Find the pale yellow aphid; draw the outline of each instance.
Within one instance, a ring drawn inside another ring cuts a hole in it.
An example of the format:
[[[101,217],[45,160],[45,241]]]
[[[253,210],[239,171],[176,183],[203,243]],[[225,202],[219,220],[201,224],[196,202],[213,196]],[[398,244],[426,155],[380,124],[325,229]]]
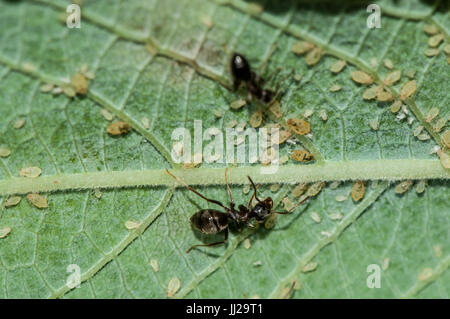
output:
[[[335,181],[330,184],[330,189],[334,189],[338,188],[341,183],[340,181]]]
[[[151,259],[149,263],[152,268],[154,272],[158,272],[159,270],[159,264],[157,260],[155,259]]]
[[[384,84],[388,85],[389,86],[394,84],[398,81],[400,80],[401,76],[401,71],[397,70],[392,72],[391,72],[387,74],[384,80]]]
[[[244,248],[246,249],[250,249],[251,247],[251,243],[249,238],[246,238],[243,243]]]
[[[319,62],[322,55],[322,49],[319,47],[314,47],[307,55],[305,61],[308,66],[312,66],[318,63]]]
[[[19,129],[23,127],[25,124],[25,119],[19,118],[20,119],[16,119],[13,125],[13,126],[15,129]]]
[[[314,222],[319,223],[321,222],[321,219],[318,213],[316,212],[311,212],[311,214],[310,215]]]
[[[85,75],[81,73],[76,73],[72,79],[72,84],[77,94],[79,94],[83,95],[87,93],[88,87],[88,81]]]
[[[133,230],[139,228],[140,224],[140,223],[137,222],[132,220],[129,220],[125,222],[125,228],[129,230]]]
[[[364,197],[365,191],[364,181],[358,181],[353,184],[351,192],[351,195],[354,201],[356,202],[360,200]]]
[[[250,125],[254,128],[258,128],[262,123],[263,119],[263,115],[261,110],[258,110],[251,115],[250,120]]]
[[[10,207],[15,206],[19,204],[21,200],[21,197],[19,196],[12,196],[7,199],[5,203],[5,207]]]
[[[362,71],[356,70],[351,73],[352,80],[357,83],[366,85],[374,83],[373,82],[373,78],[368,74]]]
[[[437,121],[433,127],[434,132],[435,132],[439,133],[444,126],[445,126],[447,122],[447,118],[443,117],[444,118],[441,118]]]
[[[423,193],[425,191],[426,187],[426,182],[425,180],[421,180],[417,183],[416,188],[416,192],[419,194]]]
[[[4,227],[0,228],[0,239],[7,237],[10,233],[11,232],[11,228],[9,227]]]
[[[330,70],[332,73],[336,74],[341,72],[345,67],[347,63],[345,60],[338,60],[338,61],[331,65]]]
[[[328,115],[326,111],[327,110],[323,110],[323,109],[319,111],[319,115],[322,120],[323,122],[324,120],[324,122],[328,120]]]
[[[325,182],[317,182],[313,184],[308,188],[307,193],[308,196],[311,197],[315,196],[320,193],[320,192],[325,185]]]
[[[411,80],[413,81],[409,81],[404,84],[401,90],[400,95],[401,100],[406,100],[406,99],[414,94],[417,88],[417,84],[415,80]]]
[[[282,201],[284,205],[284,209],[288,211],[289,211],[294,207],[294,203],[292,203],[292,202],[288,197],[284,197]]]
[[[341,90],[342,88],[342,86],[338,84],[333,84],[330,88],[329,90],[332,92],[336,92]]]
[[[371,130],[377,131],[379,128],[379,124],[380,124],[378,120],[379,119],[371,119],[369,122],[369,126],[373,129]]]
[[[6,158],[7,156],[8,158],[11,153],[11,151],[8,147],[4,146],[0,146],[0,157]]]
[[[444,39],[444,38],[443,34],[438,34],[429,38],[428,43],[429,46],[434,48],[438,46]]]
[[[450,156],[446,153],[443,151],[439,149],[437,152],[438,157],[439,156],[441,163],[441,164],[444,168],[449,169],[450,167]]]
[[[442,249],[441,245],[437,244],[439,245],[435,245],[433,248],[435,256],[438,258],[442,257]]]
[[[443,134],[442,136],[443,140],[444,143],[446,147],[450,149],[450,130],[446,130]]]
[[[397,100],[391,105],[390,110],[392,113],[396,113],[399,112],[402,106],[402,104],[400,100]]]
[[[438,33],[439,31],[439,30],[435,25],[431,24],[424,24],[423,28],[424,32],[428,34],[429,35],[434,35]]]
[[[211,17],[209,16],[202,16],[202,18],[201,19],[203,24],[209,29],[211,29],[214,25],[214,23]]]
[[[46,198],[38,194],[32,193],[28,194],[27,194],[26,198],[31,204],[38,208],[46,208],[48,207],[48,203]]]
[[[374,85],[367,89],[363,92],[363,99],[366,100],[372,100],[376,98],[381,90],[382,90],[382,87],[377,85]]]
[[[245,104],[246,106],[246,101],[243,99],[239,99],[234,101],[230,104],[230,108],[233,109],[239,109],[243,107]]]
[[[433,273],[433,269],[431,268],[424,268],[419,275],[418,278],[420,281],[424,281],[430,279],[432,277]]]
[[[181,287],[181,283],[179,279],[176,277],[172,277],[174,278],[171,278],[168,284],[168,288],[167,295],[169,297],[173,297],[179,289]]]
[[[276,192],[281,188],[281,184],[277,183],[276,184],[272,184],[270,187],[270,191],[275,193]]]
[[[392,60],[388,59],[386,59],[382,62],[384,62],[384,66],[388,69],[392,69],[394,68],[394,64],[393,64]]]
[[[143,117],[141,120],[141,123],[144,129],[149,129],[150,127],[150,121],[147,117]]]
[[[377,96],[377,100],[381,102],[388,102],[394,100],[394,97],[390,92],[383,89],[382,89],[378,92]]]
[[[445,45],[443,50],[445,50],[443,51],[447,54],[445,55],[450,55],[450,43],[449,43]]]
[[[265,220],[264,225],[265,229],[271,229],[275,226],[276,222],[276,218],[277,218],[276,214],[273,213]]]
[[[281,130],[279,131],[278,140],[274,137],[276,136],[274,134],[271,138],[272,144],[281,144],[285,142],[286,140],[290,138],[292,134],[289,131],[285,130]]]
[[[225,126],[227,128],[234,128],[238,123],[237,121],[233,119],[234,120],[229,121]]]
[[[101,109],[101,111],[100,112],[103,117],[108,121],[112,121],[113,119],[113,115],[106,109]]]
[[[128,123],[122,121],[118,121],[113,123],[108,126],[107,131],[110,135],[120,135],[128,133],[130,131],[131,127]]]
[[[329,215],[329,218],[334,221],[342,219],[343,217],[342,213],[333,213]]]
[[[436,107],[434,107],[430,109],[425,119],[426,122],[429,123],[436,117],[439,115],[439,111],[441,111]]]
[[[312,261],[310,262],[301,268],[302,272],[304,272],[304,273],[313,271],[317,268],[318,264],[317,262]]]
[[[102,197],[102,193],[100,189],[98,188],[94,188],[94,196],[98,199],[100,199]]]
[[[27,167],[23,168],[19,171],[19,175],[23,177],[34,178],[35,178],[41,175],[42,171],[41,168],[33,166],[34,167]]]
[[[430,139],[430,135],[429,135],[426,133],[422,133],[418,135],[417,138],[422,141],[425,141]]]
[[[302,183],[297,185],[296,185],[292,192],[292,195],[296,198],[300,196],[306,191],[307,187],[307,183]]]
[[[304,54],[314,48],[314,46],[312,43],[304,41],[300,41],[300,42],[295,43],[292,48],[292,52],[299,55]]]
[[[255,2],[251,2],[247,4],[247,9],[249,13],[255,15],[259,15],[264,11],[264,7],[260,4]]]
[[[390,262],[390,258],[384,258],[382,264],[382,270],[384,271],[388,269]]]
[[[40,91],[44,93],[48,93],[48,92],[52,91],[53,87],[54,89],[54,84],[50,83],[45,83],[47,84],[44,84],[40,87]]]
[[[424,52],[427,57],[431,57],[435,56],[439,54],[439,49],[435,48],[429,48],[424,51]]]
[[[308,118],[312,116],[314,112],[314,110],[312,109],[306,109],[304,112],[303,116],[306,118]]]
[[[413,135],[416,137],[421,134],[422,131],[424,127],[420,125],[416,127],[413,132]]]
[[[280,118],[282,115],[283,114],[281,110],[281,106],[279,102],[275,100],[274,100],[270,103],[269,107],[269,111],[277,118]]]
[[[74,88],[70,86],[64,86],[63,88],[62,86],[63,93],[67,96],[71,98],[75,97],[76,93],[76,92]]]
[[[412,181],[408,180],[398,183],[395,187],[395,193],[399,194],[403,194],[404,193],[411,187],[412,183]]]

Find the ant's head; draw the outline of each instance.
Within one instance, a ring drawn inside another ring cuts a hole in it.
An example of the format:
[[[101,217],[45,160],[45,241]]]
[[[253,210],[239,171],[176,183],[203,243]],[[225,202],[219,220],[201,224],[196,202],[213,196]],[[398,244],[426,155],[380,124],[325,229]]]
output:
[[[269,197],[262,201],[258,202],[254,207],[252,211],[257,221],[263,221],[267,218],[268,218],[271,213],[271,212],[273,205],[273,200]]]

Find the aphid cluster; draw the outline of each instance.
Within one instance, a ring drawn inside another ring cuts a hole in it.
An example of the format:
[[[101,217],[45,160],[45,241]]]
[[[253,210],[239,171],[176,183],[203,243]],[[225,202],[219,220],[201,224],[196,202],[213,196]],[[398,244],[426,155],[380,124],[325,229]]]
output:
[[[253,97],[263,103],[267,103],[271,102],[274,97],[275,92],[271,90],[262,88],[264,81],[261,77],[257,75],[252,71],[249,63],[246,58],[242,55],[238,53],[234,53],[231,60],[231,71],[233,78],[233,86],[236,91],[243,82],[246,86],[249,94],[249,99]]]
[[[224,231],[224,240],[222,241],[206,244],[200,244],[190,247],[187,251],[188,254],[194,248],[202,246],[213,246],[226,243],[228,235],[230,221],[235,223],[238,226],[243,225],[254,228],[256,223],[263,223],[272,213],[279,214],[289,214],[298,206],[306,200],[301,201],[289,210],[282,212],[272,212],[273,205],[273,201],[270,196],[261,201],[257,195],[257,188],[251,178],[247,176],[254,190],[247,206],[241,205],[236,209],[227,178],[227,169],[225,169],[225,181],[230,201],[229,208],[216,200],[210,199],[201,194],[189,186],[183,181],[171,173],[166,169],[167,173],[191,191],[208,202],[213,203],[221,207],[226,212],[210,209],[202,209],[191,216],[190,221],[193,226],[202,233],[209,235],[214,235]],[[251,207],[254,198],[257,202],[254,207]]]

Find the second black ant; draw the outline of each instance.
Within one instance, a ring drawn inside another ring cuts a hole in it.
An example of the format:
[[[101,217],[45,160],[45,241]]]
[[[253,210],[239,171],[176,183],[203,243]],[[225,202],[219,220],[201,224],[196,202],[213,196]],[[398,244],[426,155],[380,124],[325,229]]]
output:
[[[264,84],[264,80],[254,72],[252,71],[249,63],[247,59],[241,54],[237,53],[233,53],[231,60],[231,71],[233,79],[233,87],[236,91],[243,82],[246,86],[249,94],[249,99],[256,98],[260,102],[264,104],[270,103],[275,97],[276,91],[268,89],[263,89],[262,86]]]
[[[257,189],[260,185],[255,186],[251,178],[247,176],[253,188],[253,194],[248,202],[247,206],[241,205],[236,209],[227,178],[227,169],[225,169],[225,180],[228,194],[230,198],[230,203],[229,208],[217,200],[209,199],[188,185],[182,180],[170,172],[166,169],[167,173],[191,191],[203,199],[221,207],[226,212],[210,209],[204,209],[200,210],[190,217],[190,222],[195,228],[206,235],[214,235],[224,231],[224,240],[208,244],[201,244],[195,245],[189,248],[186,253],[197,247],[204,246],[214,246],[227,243],[230,220],[237,225],[245,225],[249,227],[255,227],[253,221],[260,223],[264,222],[272,213],[279,214],[289,214],[307,199],[301,201],[289,210],[282,212],[272,212],[273,206],[273,201],[270,196],[261,201],[257,195]],[[250,208],[254,198],[257,202],[255,206]]]

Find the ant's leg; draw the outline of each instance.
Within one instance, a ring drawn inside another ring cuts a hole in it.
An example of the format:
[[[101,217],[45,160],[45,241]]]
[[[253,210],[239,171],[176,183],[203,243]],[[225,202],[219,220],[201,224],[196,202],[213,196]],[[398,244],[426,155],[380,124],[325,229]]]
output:
[[[254,189],[254,193],[253,195],[255,199],[259,202],[261,202],[259,198],[257,197],[256,192],[257,188],[254,183],[250,177],[251,176],[247,176],[252,185],[253,189]]]
[[[256,188],[249,201],[248,204],[247,208],[249,209],[253,199],[255,197],[256,193],[256,189],[261,186],[261,184],[257,184],[259,185],[256,185]]]
[[[228,228],[226,228],[225,231],[225,236],[223,241],[215,242],[216,243],[204,244],[200,244],[192,246],[185,252],[188,253],[193,249],[197,247],[202,247],[202,246],[206,247],[215,246],[221,244],[225,244],[227,242],[228,236]]]
[[[308,198],[307,196],[306,198],[295,205],[294,207],[287,211],[283,212],[274,212],[274,213],[283,215],[284,214],[289,214],[293,212],[297,207],[305,202]]]
[[[273,79],[276,78],[276,77],[282,69],[282,67],[278,67],[276,68],[268,74],[266,78],[266,82],[272,82]]]
[[[273,99],[279,101],[282,96],[286,93],[286,91],[285,89],[281,90],[279,90],[279,88],[282,82],[283,82],[292,75],[295,71],[293,68],[286,76],[282,77],[280,81],[277,81],[277,86],[276,84],[275,92],[277,92],[277,93]]]
[[[225,168],[225,179],[227,190],[228,193],[232,204],[234,205],[234,201],[232,195],[231,190],[228,183],[227,174],[227,168]]]
[[[218,205],[225,209],[227,212],[228,208],[218,201],[210,199],[201,194],[194,189],[187,185],[186,183],[176,176],[169,172],[167,168],[166,167],[166,172],[175,179],[182,184],[189,190],[196,194],[202,198],[207,201]]]

